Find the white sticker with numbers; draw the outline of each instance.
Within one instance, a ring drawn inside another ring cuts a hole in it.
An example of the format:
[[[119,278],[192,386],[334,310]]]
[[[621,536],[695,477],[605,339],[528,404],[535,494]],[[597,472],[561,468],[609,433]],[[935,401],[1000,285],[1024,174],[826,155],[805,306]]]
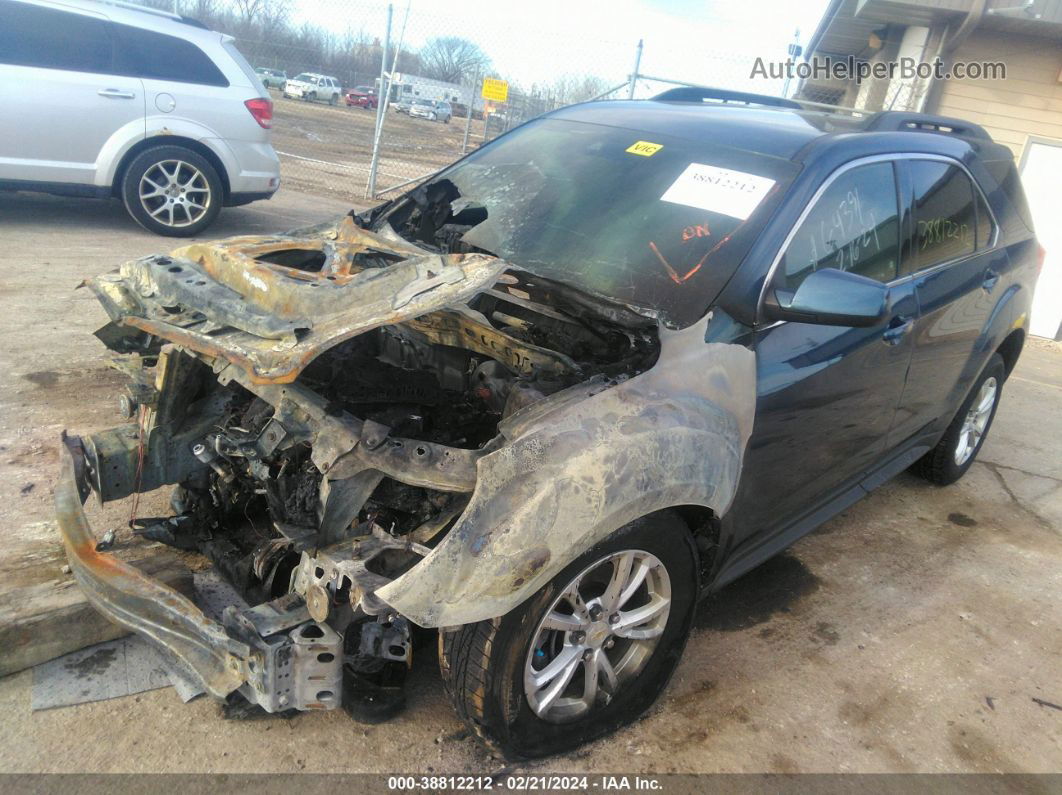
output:
[[[699,163],[691,163],[661,197],[662,201],[694,207],[743,220],[747,219],[763,199],[774,184],[774,180],[747,173]]]

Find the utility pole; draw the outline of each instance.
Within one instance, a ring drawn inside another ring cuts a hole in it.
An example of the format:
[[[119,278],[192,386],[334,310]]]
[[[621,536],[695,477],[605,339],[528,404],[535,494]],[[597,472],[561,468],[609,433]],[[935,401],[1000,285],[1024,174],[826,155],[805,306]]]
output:
[[[379,159],[380,141],[384,115],[388,97],[383,94],[386,90],[389,94],[390,81],[386,81],[387,56],[391,33],[393,10],[393,5],[389,4],[387,10],[386,35],[382,45],[382,52],[380,72],[376,123],[374,132],[373,147],[366,193],[367,197],[376,199],[376,181]]]
[[[802,54],[802,48],[799,43],[800,37],[800,31],[798,27],[794,33],[793,41],[788,47],[789,62],[791,63],[791,68],[795,68],[797,61]],[[782,98],[788,97],[791,78],[787,71],[787,75],[784,82],[782,92]]]
[[[474,74],[470,90],[469,102],[466,111],[466,121],[461,152],[462,155],[466,154],[469,140],[471,123],[474,107],[477,95],[476,88],[479,82],[479,73],[478,68]]]
[[[643,49],[643,40],[639,39],[636,49],[633,71],[631,72],[627,99],[633,99],[635,91],[636,83],[638,77]]]

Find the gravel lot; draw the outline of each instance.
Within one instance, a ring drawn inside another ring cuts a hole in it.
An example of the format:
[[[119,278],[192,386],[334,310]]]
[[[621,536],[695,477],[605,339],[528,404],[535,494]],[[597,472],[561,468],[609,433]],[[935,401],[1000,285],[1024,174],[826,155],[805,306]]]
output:
[[[1062,771],[1062,710],[1033,701],[1062,705],[1062,606],[1062,452],[1062,349],[1050,343],[1032,342],[1012,378],[980,461],[960,484],[943,490],[903,475],[777,558],[729,587],[704,607],[676,677],[658,705],[638,724],[585,748],[532,767],[536,772]],[[416,652],[407,712],[391,723],[369,727],[354,723],[341,711],[250,722],[223,721],[210,699],[182,705],[172,690],[33,714],[30,710],[31,672],[0,678],[0,771],[187,772],[492,772],[501,767],[467,736],[440,688],[430,645]],[[118,265],[121,260],[174,246],[137,228],[117,204],[0,193],[0,327],[4,378],[0,385],[0,515],[6,533],[16,536],[49,519],[59,430],[85,433],[114,424],[113,398],[121,379],[104,366],[102,347],[91,334],[106,318],[88,290],[74,290],[81,280]],[[210,236],[283,230],[345,210],[347,203],[295,194],[291,177],[274,200],[224,212]],[[295,104],[299,118],[345,119],[372,130],[368,112]],[[121,514],[118,508],[94,519],[98,530]],[[277,149],[283,149],[291,126],[278,123]],[[287,118],[287,103],[280,101],[278,118]]]
[[[342,198],[350,194],[352,184],[358,196],[364,195],[372,153],[372,141],[376,112],[357,107],[351,108],[284,98],[273,90],[274,110],[273,144],[280,154],[282,166],[282,181],[285,186],[306,192]],[[429,174],[460,157],[465,124],[465,118],[455,118],[449,124],[430,121],[388,111],[384,127],[377,185],[382,189],[406,180]],[[469,149],[481,143],[483,121],[472,120]]]

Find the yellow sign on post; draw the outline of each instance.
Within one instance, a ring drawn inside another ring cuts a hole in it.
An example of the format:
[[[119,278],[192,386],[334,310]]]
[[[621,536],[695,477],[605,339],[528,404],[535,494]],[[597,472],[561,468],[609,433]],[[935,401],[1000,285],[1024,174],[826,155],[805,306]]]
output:
[[[482,88],[481,94],[483,98],[492,101],[503,102],[507,101],[508,91],[508,86],[507,82],[499,79],[489,78],[484,78]]]

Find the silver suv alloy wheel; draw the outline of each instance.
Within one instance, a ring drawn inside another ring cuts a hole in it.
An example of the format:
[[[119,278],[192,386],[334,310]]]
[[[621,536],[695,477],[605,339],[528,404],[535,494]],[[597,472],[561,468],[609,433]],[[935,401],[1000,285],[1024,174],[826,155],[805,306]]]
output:
[[[957,466],[962,466],[976,451],[990,418],[997,398],[998,384],[995,377],[989,377],[982,385],[977,397],[968,410],[959,434],[954,453],[954,461]]]
[[[140,180],[139,189],[140,202],[150,217],[163,224],[177,228],[190,226],[198,221],[208,210],[213,197],[208,180],[198,168],[182,160],[163,160],[148,168]]]
[[[581,571],[552,603],[533,634],[524,669],[524,689],[532,711],[547,722],[560,723],[578,719],[594,709],[606,705],[623,685],[637,675],[649,660],[667,624],[671,606],[671,584],[665,565],[655,556],[642,550],[626,550],[608,555]]]

